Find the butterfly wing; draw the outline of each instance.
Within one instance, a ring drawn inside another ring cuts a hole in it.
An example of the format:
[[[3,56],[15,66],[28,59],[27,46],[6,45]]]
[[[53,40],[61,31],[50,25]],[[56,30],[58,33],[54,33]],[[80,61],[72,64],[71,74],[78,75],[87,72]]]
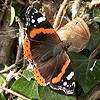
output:
[[[41,33],[45,34],[49,34],[53,36],[52,37],[58,42],[62,42],[61,41],[55,31],[52,27],[51,25],[46,18],[35,9],[33,8],[28,7],[26,11],[26,26],[25,30],[26,28],[26,33],[29,39],[30,38],[34,38],[35,36],[36,35]]]
[[[60,81],[55,84],[52,83],[52,81],[49,85],[52,89],[57,90],[62,90],[62,91],[66,93],[64,94],[73,94],[74,93],[75,85],[75,81],[74,74],[73,70],[72,70],[70,65],[68,65],[68,67],[66,69],[64,75],[63,73],[63,77],[61,77]],[[67,62],[68,61],[64,62],[67,63]]]
[[[70,60],[67,54],[64,49],[63,50],[62,44],[59,38],[49,22],[48,22],[46,18],[41,15],[36,9],[30,8],[28,7],[26,11],[26,29],[25,33],[24,48],[24,52],[25,56],[29,62],[30,62],[33,67],[33,71],[35,78],[39,84],[43,86],[48,85],[52,88],[57,90],[61,90],[65,92],[67,94],[71,94],[71,92],[69,93],[67,92],[73,90],[74,86],[72,84],[74,80],[73,76],[74,76],[75,75],[71,74],[72,76],[70,76],[71,82],[66,79],[71,71],[71,70],[68,66],[70,62]],[[65,87],[65,82],[67,82],[67,84]]]

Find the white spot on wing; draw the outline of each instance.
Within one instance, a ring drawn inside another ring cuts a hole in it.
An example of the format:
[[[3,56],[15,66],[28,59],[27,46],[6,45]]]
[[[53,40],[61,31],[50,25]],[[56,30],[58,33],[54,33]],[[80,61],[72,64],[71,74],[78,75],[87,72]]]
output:
[[[63,79],[60,81],[63,82]]]
[[[69,80],[74,76],[74,72],[71,72],[67,77],[66,76],[67,80]]]
[[[74,90],[68,90],[66,94],[73,94],[74,92]]]
[[[34,13],[31,14],[34,15]]]
[[[72,87],[72,85],[69,85],[69,87]]]
[[[33,16],[30,17],[33,18]]]
[[[34,23],[35,23],[35,20],[33,18],[31,22]]]
[[[31,24],[28,22],[27,21],[26,26],[29,26]]]
[[[73,82],[72,85],[73,86],[75,87],[75,82]]]
[[[66,86],[67,84],[67,82],[65,82],[64,81],[63,86]]]
[[[26,14],[29,14],[31,9],[28,7],[26,11]]]
[[[38,13],[38,9],[37,11],[36,8],[34,13]]]
[[[29,23],[30,19],[29,16],[27,19],[26,17],[26,21],[28,21]]]
[[[33,26],[36,27],[36,25]]]
[[[27,21],[26,26],[28,26],[28,22]]]
[[[37,19],[38,23],[40,23],[46,20],[46,18],[44,17],[40,17]]]

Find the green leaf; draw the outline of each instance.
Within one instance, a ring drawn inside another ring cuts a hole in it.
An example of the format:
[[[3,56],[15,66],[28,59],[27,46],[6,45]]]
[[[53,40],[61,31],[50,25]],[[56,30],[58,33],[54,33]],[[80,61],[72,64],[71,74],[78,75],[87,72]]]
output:
[[[29,63],[27,67],[23,72],[23,77],[27,79],[29,81],[32,79],[34,79],[33,71],[32,73],[33,68]]]
[[[10,27],[12,25],[15,17],[15,11],[14,7],[10,6],[11,12],[10,23]]]
[[[37,82],[33,80],[29,81],[27,80],[23,77],[21,78],[14,82],[14,83],[11,88],[13,90],[31,99],[33,98],[36,99],[40,99],[38,92],[38,86]]]
[[[94,59],[90,60],[86,57],[81,54],[71,53],[73,54],[70,54],[71,59],[73,59],[72,64],[73,67],[75,72],[75,77],[76,81],[80,84],[84,91],[85,92],[87,92],[97,84],[100,82],[100,60],[96,60]]]
[[[5,80],[7,75],[9,74],[7,73],[4,73],[0,74],[0,87],[4,82]],[[9,66],[7,66],[4,64],[0,64],[0,71],[1,71],[8,67]]]
[[[44,87],[44,86],[37,85],[40,87],[38,87],[39,89],[38,88],[40,98],[43,100],[48,100],[46,99],[51,100],[76,100],[76,98],[72,96],[60,95],[62,94],[57,93],[52,90],[47,86]],[[33,74],[31,70],[33,69],[29,66],[31,65],[28,65],[27,69],[23,72],[23,76],[28,80],[29,80],[33,78]],[[34,100],[34,98],[31,99]]]
[[[99,24],[100,22],[100,17],[94,17],[94,21],[98,22]]]
[[[0,86],[2,86],[3,82],[4,84],[5,78],[4,80],[3,75],[0,75]]]
[[[92,32],[91,35],[90,40],[88,44],[87,49],[90,49],[88,50],[93,51],[100,43],[100,31],[95,31],[97,32]]]
[[[100,17],[100,9],[94,9],[93,12],[93,17]]]
[[[0,93],[0,100],[6,100],[3,94]]]
[[[56,92],[52,90],[47,86],[44,87],[39,85],[39,88],[37,82],[33,80],[29,81],[22,77],[23,78],[21,78],[14,83],[11,88],[12,90],[17,92],[31,99],[32,100],[36,99],[39,100],[75,100],[77,99],[73,96],[68,96],[57,93]]]
[[[100,9],[94,9],[93,12],[93,18],[94,16],[93,20],[89,19],[87,19],[85,20],[88,25],[91,25],[93,23],[95,22],[93,21],[98,22],[100,23]]]
[[[26,70],[23,71],[23,77],[24,77],[29,81],[33,78],[34,78],[32,71],[30,71],[26,69]]]
[[[39,93],[42,100],[75,100],[77,99],[73,96],[70,96],[64,95],[57,93],[56,92],[52,90],[48,87],[47,86],[45,87],[39,85]]]
[[[87,25],[91,25],[93,22],[89,19],[85,19],[85,21]]]

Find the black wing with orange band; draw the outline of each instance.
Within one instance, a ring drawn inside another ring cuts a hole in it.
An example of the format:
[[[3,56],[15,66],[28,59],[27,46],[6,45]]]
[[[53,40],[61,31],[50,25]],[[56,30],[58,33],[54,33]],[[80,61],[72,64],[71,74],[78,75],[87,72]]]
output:
[[[65,92],[67,94],[72,94],[74,90],[75,85],[74,82],[74,72],[72,72],[70,66],[69,68],[70,60],[64,49],[60,40],[55,31],[45,17],[42,16],[36,9],[30,8],[28,7],[26,11],[26,22],[24,46],[24,53],[27,59],[31,64],[33,67],[33,71],[35,78],[39,84],[43,86],[48,85],[55,90],[61,90]],[[71,76],[68,76],[69,75]]]

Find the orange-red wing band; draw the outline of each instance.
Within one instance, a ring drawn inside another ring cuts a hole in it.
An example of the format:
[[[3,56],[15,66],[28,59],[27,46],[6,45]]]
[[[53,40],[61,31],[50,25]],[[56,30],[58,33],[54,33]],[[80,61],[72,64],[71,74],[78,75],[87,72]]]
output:
[[[65,73],[66,70],[70,62],[70,59],[68,57],[67,59],[61,70],[61,71],[56,77],[52,79],[52,83],[55,84],[59,82],[60,82],[61,79]]]
[[[24,41],[24,54],[28,60],[32,59],[32,54],[30,48],[30,41],[27,37]]]
[[[33,38],[38,34],[42,33],[45,34],[54,34],[55,32],[56,31],[52,28],[45,29],[43,28],[33,28],[31,32],[30,33],[30,37]]]
[[[40,85],[42,86],[46,86],[46,84],[45,79],[41,76],[39,71],[38,68],[34,69],[33,71],[35,78]]]

